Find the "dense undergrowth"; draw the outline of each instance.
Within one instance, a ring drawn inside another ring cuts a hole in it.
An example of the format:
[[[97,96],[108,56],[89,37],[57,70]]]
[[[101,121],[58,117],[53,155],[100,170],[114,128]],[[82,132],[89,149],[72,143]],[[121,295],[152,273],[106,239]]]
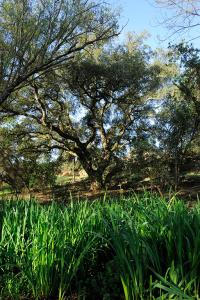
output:
[[[66,206],[54,203],[50,205],[42,206],[32,201],[28,202],[20,201],[1,202],[0,211],[0,299],[55,299],[124,299],[128,300],[137,299],[198,299],[200,282],[200,207],[199,203],[190,210],[182,201],[174,199],[168,201],[151,194],[118,200],[95,201],[91,203],[85,201],[77,203],[73,202]]]

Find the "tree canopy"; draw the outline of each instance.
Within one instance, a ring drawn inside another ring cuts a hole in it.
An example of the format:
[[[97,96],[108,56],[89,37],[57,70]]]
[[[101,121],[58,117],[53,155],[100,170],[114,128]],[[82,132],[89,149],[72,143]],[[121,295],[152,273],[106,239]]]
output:
[[[105,41],[112,37],[117,35],[118,28],[116,18],[107,5],[98,2],[86,0],[51,0],[45,1],[39,0],[35,1],[29,0],[1,0],[0,5],[0,104],[4,103],[11,93],[28,84],[36,78],[39,77],[56,68],[61,68],[63,64],[67,64],[77,53],[81,54],[84,49],[91,45]]]

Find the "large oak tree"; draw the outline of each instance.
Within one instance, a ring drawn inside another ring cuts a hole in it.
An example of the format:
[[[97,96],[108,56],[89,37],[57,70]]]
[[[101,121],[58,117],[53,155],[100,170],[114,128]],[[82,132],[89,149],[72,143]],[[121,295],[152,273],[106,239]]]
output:
[[[132,47],[129,45],[112,48],[107,47],[100,51],[98,55],[86,56],[80,60],[72,60],[71,64],[60,70],[50,72],[44,76],[36,79],[27,87],[13,94],[6,106],[2,106],[2,112],[15,116],[24,116],[19,121],[24,123],[25,132],[33,139],[39,135],[44,137],[45,147],[62,149],[78,157],[80,162],[92,181],[104,187],[116,173],[122,171],[121,158],[126,156],[134,139],[138,128],[148,123],[150,114],[149,98],[158,85],[158,77],[160,68],[150,62],[150,52],[146,49],[133,43]]]

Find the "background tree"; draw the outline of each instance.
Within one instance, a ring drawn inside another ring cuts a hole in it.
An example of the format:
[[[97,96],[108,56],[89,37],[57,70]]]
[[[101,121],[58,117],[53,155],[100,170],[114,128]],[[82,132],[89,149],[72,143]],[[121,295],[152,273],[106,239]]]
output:
[[[172,85],[175,87],[168,90],[168,92],[163,100],[156,118],[159,147],[163,153],[163,157],[165,157],[165,163],[168,164],[168,169],[174,179],[173,181],[176,187],[178,185],[180,178],[180,173],[182,173],[184,166],[187,161],[189,156],[193,155],[193,149],[198,141],[199,140],[200,126],[200,108],[199,87],[200,89],[199,80],[199,72],[200,68],[199,57],[199,50],[181,44],[171,49],[173,60],[179,67],[179,74],[173,77]]]
[[[200,36],[197,30],[200,24],[199,22],[200,12],[200,1],[198,0],[154,0],[157,5],[157,6],[163,9],[163,19],[160,24],[163,24],[170,30],[172,35],[181,34],[185,34],[185,38],[187,33],[192,33],[194,34],[189,37],[190,41],[192,39],[198,38]]]
[[[61,163],[60,155],[53,158],[47,148],[43,149],[38,149],[36,140],[32,141],[25,134],[22,128],[13,122],[9,127],[1,127],[0,132],[0,181],[9,184],[15,192],[20,192],[23,190],[27,190],[30,192],[31,189],[38,190],[46,190],[55,184],[56,177],[60,169]]]
[[[161,110],[157,116],[157,128],[159,144],[159,148],[162,154],[161,159],[164,161],[165,165],[168,169],[168,173],[172,176],[173,180],[170,180],[169,176],[165,177],[169,182],[177,187],[180,181],[180,173],[189,153],[189,149],[191,145],[191,141],[194,137],[193,136],[194,129],[193,118],[195,113],[191,104],[183,99],[179,99],[175,98],[169,98],[164,102]]]

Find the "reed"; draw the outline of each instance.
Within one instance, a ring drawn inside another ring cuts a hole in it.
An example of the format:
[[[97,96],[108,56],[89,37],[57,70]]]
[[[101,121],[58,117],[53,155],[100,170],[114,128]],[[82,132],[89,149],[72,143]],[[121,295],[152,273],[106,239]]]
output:
[[[124,299],[128,300],[141,299],[199,299],[200,269],[200,207],[199,202],[190,210],[182,201],[174,198],[172,202],[162,198],[155,194],[144,193],[142,196],[134,195],[129,198],[122,198],[118,200],[105,198],[103,202],[97,200],[93,202],[81,201],[73,201],[66,206],[54,203],[44,206],[38,204],[34,201],[0,201],[0,299],[87,299]]]

